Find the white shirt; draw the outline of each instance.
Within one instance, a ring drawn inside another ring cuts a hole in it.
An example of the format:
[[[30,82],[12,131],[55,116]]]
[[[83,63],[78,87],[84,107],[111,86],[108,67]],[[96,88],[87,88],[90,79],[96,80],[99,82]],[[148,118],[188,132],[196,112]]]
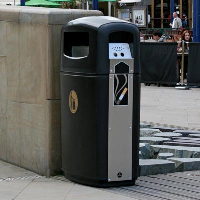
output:
[[[179,17],[175,17],[177,18],[174,18],[172,26],[172,28],[181,28],[182,26],[182,22],[180,18]]]

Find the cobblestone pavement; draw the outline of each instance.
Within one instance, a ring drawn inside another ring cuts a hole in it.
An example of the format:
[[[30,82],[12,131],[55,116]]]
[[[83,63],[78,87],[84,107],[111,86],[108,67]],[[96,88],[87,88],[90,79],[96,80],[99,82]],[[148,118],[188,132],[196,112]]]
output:
[[[154,124],[157,125],[162,125],[176,127],[181,127],[185,129],[200,130],[200,88],[192,88],[188,90],[180,90],[173,87],[158,87],[154,85],[149,86],[145,86],[142,83],[141,88],[141,122]]]

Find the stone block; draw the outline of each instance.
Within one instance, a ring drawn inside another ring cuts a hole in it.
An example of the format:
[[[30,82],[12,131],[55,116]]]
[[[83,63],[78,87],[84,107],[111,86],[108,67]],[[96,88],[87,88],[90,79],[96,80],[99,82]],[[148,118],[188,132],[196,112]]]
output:
[[[0,6],[0,21],[7,21],[18,22],[19,20],[19,12],[21,9],[21,7],[15,6]]]
[[[150,128],[152,126],[150,124],[142,123],[140,123],[140,128]]]
[[[153,148],[155,153],[173,153],[175,157],[182,158],[193,158],[195,155],[196,159],[199,155],[200,157],[200,148],[198,147],[191,147],[177,146],[161,145],[151,145],[151,148]]]
[[[196,147],[200,147],[200,138],[199,138],[183,137],[183,140],[182,137],[181,137],[175,139],[174,137],[173,141],[169,142],[164,142],[165,145],[182,146],[187,146]]]
[[[48,8],[49,9],[44,8],[28,7],[22,7],[24,8],[20,10],[20,16],[19,18],[20,22],[24,23],[28,23],[33,24],[33,23],[42,24],[65,24],[69,21],[82,17],[91,16],[99,16],[103,15],[102,12],[94,10],[89,10],[69,9],[60,9],[52,8],[54,9]]]
[[[46,116],[46,106],[44,105],[40,105],[30,104],[20,103],[19,108],[20,121],[20,125],[19,129],[21,140],[21,166],[30,170],[38,173],[46,176],[49,169],[49,158],[48,151],[49,139],[47,131]]]
[[[142,155],[140,150],[139,153],[139,159],[142,159]]]
[[[156,145],[163,144],[163,142],[170,141],[172,141],[168,138],[156,137],[140,137],[140,142],[145,143],[149,143],[151,145]]]
[[[49,149],[48,149],[50,157],[49,159],[50,165],[50,175],[52,175],[58,172],[60,172],[61,168],[62,155],[61,154],[61,130],[60,123],[61,119],[60,106],[60,100],[48,100],[47,103],[47,109],[46,113],[47,119],[47,129],[49,141]]]
[[[179,133],[169,132],[162,132],[160,133],[156,133],[152,135],[155,137],[162,137],[169,138],[176,137],[180,137],[183,135]]]
[[[5,41],[6,35],[6,22],[4,21],[0,21],[0,56],[6,56],[6,39]]]
[[[196,138],[200,138],[200,134],[189,134],[188,137]]]
[[[27,24],[21,23],[20,26],[20,85],[19,89],[20,93],[20,102],[27,103],[44,105],[46,102],[46,91],[47,85],[46,86],[47,55],[47,34],[48,32],[47,25],[33,24]]]
[[[6,71],[5,60],[6,62],[6,57],[2,56],[0,56],[0,116],[6,116],[6,112],[7,98],[7,84]]]
[[[151,159],[141,159],[139,160],[140,170],[140,176],[144,176],[153,175],[162,174],[171,173],[175,172],[175,163],[167,160]]]
[[[192,154],[192,158],[200,158],[200,152],[195,152]]]
[[[7,121],[7,117],[4,117],[0,116],[0,158],[4,160],[6,160],[6,153],[7,147],[7,143],[6,138],[7,140],[6,129]]]
[[[144,159],[149,159],[153,156],[151,155],[152,153],[151,154],[150,144],[146,143],[140,143],[139,145],[139,149],[141,153],[141,158]]]
[[[190,143],[175,142],[165,142],[162,144],[166,145],[175,146],[181,146],[194,147],[200,147],[200,144]]]
[[[188,137],[189,134],[200,134],[200,131],[186,130],[177,130],[173,132],[177,133],[181,133],[183,136],[184,137]]]
[[[176,171],[178,172],[189,171],[200,170],[200,158],[175,158],[174,157],[166,159],[173,162],[175,162],[176,167]]]
[[[60,70],[61,50],[61,31],[62,25],[53,25],[48,27],[48,59],[47,78],[47,99],[60,99]]]
[[[6,60],[7,80],[7,95],[8,101],[20,102],[19,101],[19,76],[20,72],[19,69],[20,49],[19,24],[14,22],[7,22],[6,25],[6,56]]]
[[[7,161],[13,164],[20,166],[21,164],[21,136],[19,131],[20,125],[21,121],[20,123],[19,107],[19,103],[15,102],[9,102],[8,100],[7,111]],[[24,151],[26,151],[25,149]]]
[[[174,156],[173,153],[159,153],[157,157],[159,159],[161,159],[166,160],[166,159]]]
[[[177,130],[181,130],[179,128],[167,127],[159,126],[155,126],[157,127],[153,127],[151,128],[158,129],[162,132],[172,132]]]
[[[160,133],[161,131],[157,129],[145,128],[140,128],[140,136],[143,137],[149,137],[156,133]]]

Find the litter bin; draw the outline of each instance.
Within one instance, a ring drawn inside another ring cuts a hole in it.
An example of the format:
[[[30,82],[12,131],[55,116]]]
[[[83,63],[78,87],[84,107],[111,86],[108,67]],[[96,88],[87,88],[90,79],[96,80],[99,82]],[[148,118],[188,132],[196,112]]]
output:
[[[61,84],[61,124],[62,146],[62,169],[66,178],[75,182],[92,186],[101,187],[130,185],[134,185],[139,173],[139,135],[140,113],[140,54],[139,31],[137,27],[131,23],[111,17],[97,16],[99,17],[85,17],[71,21],[62,28],[61,61],[61,70],[60,74]]]

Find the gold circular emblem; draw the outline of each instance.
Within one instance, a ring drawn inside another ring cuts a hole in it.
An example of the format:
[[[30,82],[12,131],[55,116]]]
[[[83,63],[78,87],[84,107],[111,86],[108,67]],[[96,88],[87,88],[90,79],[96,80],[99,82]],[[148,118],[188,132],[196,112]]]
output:
[[[78,98],[76,92],[73,90],[72,90],[69,95],[69,106],[71,113],[76,113],[76,112],[78,108]]]

